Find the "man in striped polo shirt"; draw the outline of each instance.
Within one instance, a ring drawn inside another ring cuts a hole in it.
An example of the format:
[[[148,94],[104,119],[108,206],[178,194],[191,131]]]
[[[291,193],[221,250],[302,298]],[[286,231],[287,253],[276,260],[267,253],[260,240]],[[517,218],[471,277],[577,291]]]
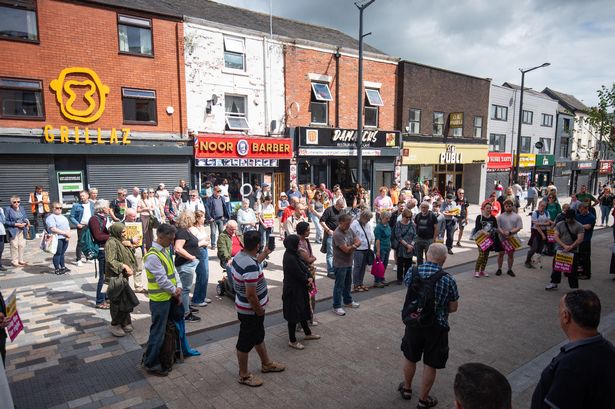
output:
[[[239,334],[236,346],[239,368],[239,383],[255,387],[263,385],[263,381],[249,372],[248,367],[249,352],[255,348],[261,360],[261,369],[262,373],[273,372],[280,372],[286,369],[284,365],[273,361],[269,358],[264,341],[265,333],[264,325],[265,305],[269,302],[267,284],[262,269],[262,262],[272,251],[267,247],[259,255],[258,251],[261,239],[259,231],[249,231],[244,234],[244,249],[233,257],[232,267],[233,281],[235,292],[235,304],[240,324]]]

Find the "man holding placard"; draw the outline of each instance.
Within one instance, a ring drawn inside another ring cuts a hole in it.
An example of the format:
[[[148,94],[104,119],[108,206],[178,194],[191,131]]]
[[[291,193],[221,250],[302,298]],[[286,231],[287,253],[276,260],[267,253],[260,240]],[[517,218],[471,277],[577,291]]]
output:
[[[568,277],[568,281],[570,288],[578,288],[577,266],[579,245],[583,242],[584,236],[584,229],[582,224],[576,221],[576,213],[573,209],[566,210],[565,220],[558,223],[555,228],[555,239],[557,247],[556,255],[553,260],[553,269],[551,277],[551,281],[545,288],[545,290],[556,290],[561,280],[562,271]]]
[[[508,269],[507,274],[512,277],[515,277],[515,273],[512,270],[514,259],[514,254],[517,249],[520,248],[520,242],[516,234],[523,229],[523,223],[521,217],[515,212],[515,203],[512,199],[507,199],[503,202],[505,211],[497,217],[498,231],[500,238],[500,246],[501,248],[498,257],[498,269],[495,274],[498,276],[502,275],[502,269],[505,252],[508,256]]]
[[[548,229],[552,226],[553,222],[551,221],[549,213],[546,209],[546,204],[541,201],[538,205],[537,210],[533,211],[531,217],[532,228],[531,231],[530,246],[531,246],[526,258],[525,265],[528,268],[534,268],[531,261],[535,253],[541,254],[545,245],[548,241]]]
[[[581,268],[582,272],[578,274],[578,279],[591,279],[591,241],[595,224],[596,224],[596,217],[589,210],[589,205],[584,202],[579,205],[578,212],[576,215],[576,220],[583,225],[584,231],[584,238],[579,247],[579,259],[578,264]]]

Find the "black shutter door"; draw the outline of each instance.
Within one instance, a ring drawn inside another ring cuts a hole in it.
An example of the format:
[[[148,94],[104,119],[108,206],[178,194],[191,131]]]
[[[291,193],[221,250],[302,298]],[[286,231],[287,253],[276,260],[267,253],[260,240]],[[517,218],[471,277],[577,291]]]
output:
[[[17,194],[21,199],[21,203],[26,210],[28,215],[31,216],[31,208],[28,202],[30,193],[33,192],[36,185],[41,185],[44,191],[49,191],[51,200],[57,200],[57,192],[50,191],[51,187],[50,172],[53,167],[53,162],[51,157],[15,156],[11,157],[7,156],[0,156],[0,201],[0,206],[5,207],[10,205],[10,197]]]
[[[190,158],[168,156],[162,157],[87,157],[87,179],[89,187],[98,189],[100,198],[111,200],[117,198],[117,189],[121,187],[127,189],[130,195],[132,187],[137,186],[142,189],[151,187],[155,189],[160,183],[164,183],[170,192],[178,183],[180,179],[184,179],[190,184]]]

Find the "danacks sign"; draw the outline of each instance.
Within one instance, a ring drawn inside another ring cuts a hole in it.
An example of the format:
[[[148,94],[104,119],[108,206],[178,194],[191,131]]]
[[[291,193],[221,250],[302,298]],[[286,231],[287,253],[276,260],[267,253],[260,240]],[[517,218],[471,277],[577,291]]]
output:
[[[308,148],[317,146],[322,147],[354,148],[357,144],[357,130],[350,129],[328,128],[298,128],[298,141],[299,147],[304,147]],[[364,130],[362,134],[362,147],[371,148],[399,148],[401,139],[400,132],[394,131]]]
[[[194,145],[194,151],[195,159],[272,159],[292,159],[292,143],[290,138],[255,137],[243,136],[236,137],[218,134],[200,134],[195,138]]]

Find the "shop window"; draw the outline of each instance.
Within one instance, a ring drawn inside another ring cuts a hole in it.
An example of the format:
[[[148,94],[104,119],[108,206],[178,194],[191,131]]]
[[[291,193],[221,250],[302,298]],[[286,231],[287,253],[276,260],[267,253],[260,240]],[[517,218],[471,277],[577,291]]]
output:
[[[490,134],[489,143],[489,150],[493,152],[505,152],[505,148],[506,136],[505,134]]]
[[[124,123],[144,124],[155,125],[157,124],[156,92],[152,90],[147,90],[126,88],[122,88],[122,99]]]
[[[312,92],[310,105],[311,119],[311,123],[318,125],[328,125],[328,102],[333,101],[333,98],[330,90],[328,84],[324,83],[317,83],[315,82],[311,84]]]
[[[484,117],[476,116],[474,118],[474,138],[482,138],[483,118]]]
[[[531,137],[523,136],[521,138],[521,153],[531,153]]]
[[[508,108],[504,106],[495,105],[491,105],[491,119],[496,120],[508,121],[507,120],[508,112]]]
[[[434,112],[433,115],[433,136],[443,136],[444,124],[444,113],[442,112]]]
[[[522,120],[523,124],[527,124],[531,125],[533,122],[533,113],[534,112],[530,111],[523,110],[523,116]]]
[[[144,18],[129,16],[120,14],[118,17],[118,27],[119,49],[121,53],[136,55],[153,56],[152,37],[152,20]]]
[[[224,61],[225,67],[231,69],[245,71],[245,48],[244,39],[232,37],[224,36]]]
[[[565,158],[569,157],[569,138],[561,138],[560,143],[560,156],[561,158]]]
[[[249,124],[247,120],[247,113],[246,109],[247,105],[246,101],[248,97],[237,95],[225,95],[225,112],[227,128],[230,130],[236,130],[245,131],[249,130]]]
[[[543,148],[539,150],[541,154],[549,154],[551,151],[551,141],[553,141],[549,138],[540,138],[540,142],[542,142]]]
[[[23,0],[19,1],[13,1],[0,4],[0,38],[32,42],[38,42],[37,11],[35,0]]]
[[[1,108],[0,113],[0,118],[33,119],[44,119],[44,108],[42,90],[42,81],[37,81],[20,79],[4,78],[0,78],[0,104]]]
[[[421,109],[410,109],[409,118],[409,128],[408,130],[409,134],[420,134]]]
[[[542,114],[542,126],[551,127],[553,126],[553,115],[547,114]]]
[[[382,99],[378,90],[374,89],[366,89],[366,98],[364,110],[365,114],[364,119],[364,125],[367,127],[378,127],[379,107],[384,105]]]

